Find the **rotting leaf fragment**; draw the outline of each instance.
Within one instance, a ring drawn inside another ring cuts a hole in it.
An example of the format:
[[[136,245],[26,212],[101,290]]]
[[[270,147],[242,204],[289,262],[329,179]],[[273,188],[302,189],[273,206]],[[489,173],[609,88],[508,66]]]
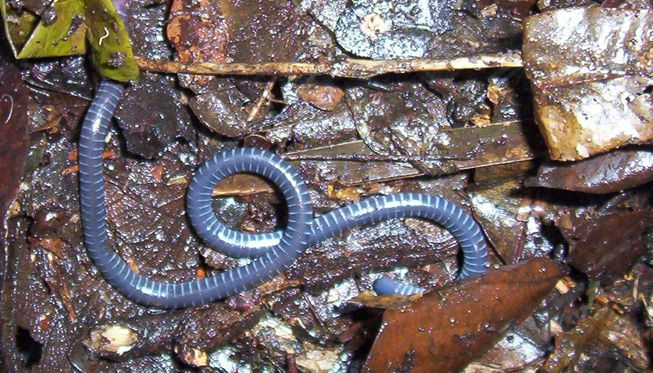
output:
[[[0,106],[0,177],[4,180],[0,188],[0,248],[4,249],[6,220],[8,211],[17,194],[29,146],[29,140],[27,132],[28,116],[28,106],[33,103],[26,87],[20,78],[20,74],[17,68],[3,58],[0,57]]]
[[[592,360],[592,351],[587,351],[598,342],[614,353],[626,357],[625,362],[636,371],[645,370],[650,364],[650,358],[644,354],[644,342],[638,334],[632,321],[627,318],[619,316],[607,306],[597,310],[593,315],[580,320],[574,329],[557,336],[555,340],[555,349],[542,367],[542,372],[555,373],[569,371],[583,370],[583,366],[576,366],[583,355]],[[590,352],[590,356],[585,355]],[[587,369],[592,367],[584,367]]]
[[[457,371],[480,356],[496,343],[510,326],[520,322],[532,312],[562,276],[559,266],[549,259],[535,259],[518,265],[506,266],[475,279],[469,279],[455,284],[448,288],[432,291],[411,305],[399,310],[386,310],[380,332],[373,346],[364,369],[365,372],[395,371],[401,367],[407,368],[412,372],[440,372]]]
[[[608,194],[636,187],[653,181],[653,147],[641,147],[639,148],[619,149],[584,160],[576,162],[563,164],[548,162],[541,165],[536,176],[529,178],[526,182],[526,186],[552,188],[599,194]]]
[[[569,245],[569,260],[571,265],[577,268],[590,277],[599,279],[606,283],[617,278],[628,270],[636,259],[645,251],[643,234],[653,227],[653,210],[647,207],[637,211],[623,210],[606,210],[585,213],[578,216],[570,214],[561,216],[557,219],[556,223]]]
[[[547,143],[551,157],[555,160],[578,160],[628,144],[644,143],[653,140],[653,61],[653,38],[653,13],[649,10],[628,10],[591,7],[558,10],[531,17],[525,23],[523,55],[526,71],[532,84],[536,109],[536,120]]]

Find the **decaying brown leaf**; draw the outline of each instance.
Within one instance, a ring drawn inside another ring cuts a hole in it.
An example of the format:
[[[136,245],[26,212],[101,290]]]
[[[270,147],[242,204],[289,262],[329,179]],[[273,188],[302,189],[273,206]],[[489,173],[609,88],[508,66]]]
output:
[[[555,350],[549,357],[542,368],[543,372],[559,373],[574,367],[584,352],[598,341],[615,352],[624,356],[627,363],[634,368],[638,370],[646,369],[649,365],[649,358],[645,353],[644,342],[636,331],[636,328],[630,320],[619,316],[607,306],[598,310],[591,316],[581,320],[575,328],[556,337]]]
[[[341,88],[327,82],[310,81],[298,87],[297,93],[300,98],[323,110],[330,111],[334,110],[341,101],[345,93]]]
[[[625,273],[636,259],[644,252],[644,245],[643,234],[653,226],[653,213],[651,209],[646,208],[636,211],[622,210],[605,213],[599,212],[592,212],[579,215],[563,215],[557,219],[556,223],[569,244],[569,257],[571,264],[591,277],[607,282]]]
[[[626,144],[643,143],[653,140],[653,98],[651,90],[653,83],[653,42],[650,36],[653,31],[653,12],[646,10],[607,9],[596,7],[563,9],[530,17],[525,24],[523,54],[526,71],[531,80],[536,106],[536,119],[547,142],[551,158],[557,160],[571,160],[582,159]]]
[[[267,179],[255,175],[245,174],[237,174],[228,177],[219,183],[214,190],[212,194],[214,196],[226,196],[235,195],[242,196],[260,193],[265,193],[274,194],[274,188]]]
[[[537,175],[525,181],[527,186],[544,187],[599,194],[605,194],[612,193],[635,187],[653,181],[653,149],[649,147],[640,147],[642,148],[621,149],[576,162],[563,164],[549,162],[540,166]]]
[[[171,4],[170,15],[167,27],[167,37],[175,48],[180,62],[184,63],[208,61],[219,62],[224,62],[227,55],[227,45],[229,38],[226,21],[223,16],[218,2],[210,1],[197,1],[175,0]],[[187,76],[180,78],[182,85],[199,90],[214,78],[206,76]]]
[[[20,72],[15,66],[4,59],[0,58],[0,108],[0,176],[3,182],[0,188],[0,242],[4,243],[5,220],[9,209],[13,202],[19,187],[29,145],[29,140],[27,132],[28,118],[28,105],[32,103],[28,90],[21,79]]]
[[[542,150],[533,136],[534,128],[527,123],[512,123],[479,127],[445,128],[440,131],[437,144],[432,144],[438,154],[419,156],[379,156],[363,141],[354,141],[294,152],[286,154],[288,160],[332,160],[334,167],[341,176],[340,182],[345,185],[356,185],[366,182],[410,178],[422,175],[421,171],[410,165],[408,161],[423,162],[441,162],[444,166],[438,171],[442,174],[454,173],[460,170],[492,166],[499,164],[520,162],[538,157]],[[376,162],[374,167],[370,167],[370,161]]]
[[[168,350],[172,347],[182,361],[193,366],[205,366],[204,351],[212,349],[226,342],[250,328],[258,321],[262,313],[261,308],[257,306],[245,312],[241,312],[231,309],[223,303],[216,303],[202,309],[191,309],[169,312],[159,317],[146,316],[117,321],[112,321],[96,326],[81,343],[95,355],[114,360],[122,360]]]
[[[490,262],[510,265],[476,279],[453,283],[459,266],[457,241],[442,227],[418,218],[394,219],[358,227],[309,248],[285,273],[256,288],[205,306],[167,312],[138,305],[114,290],[86,254],[80,217],[77,165],[79,130],[89,100],[70,100],[69,94],[91,99],[97,81],[81,58],[21,62],[17,69],[0,69],[0,135],[13,131],[17,113],[16,95],[1,95],[22,77],[38,104],[29,104],[29,135],[20,149],[30,146],[21,186],[19,171],[10,170],[8,189],[19,194],[6,225],[8,248],[0,259],[2,302],[0,309],[0,371],[171,371],[190,366],[210,371],[356,371],[365,363],[383,311],[386,320],[367,363],[367,371],[468,371],[527,371],[540,368],[548,355],[564,357],[555,369],[599,371],[588,359],[639,370],[650,367],[648,347],[653,261],[646,253],[651,195],[644,187],[609,197],[522,187],[545,150],[532,116],[529,82],[521,69],[522,19],[541,10],[598,3],[591,0],[486,0],[470,1],[424,0],[199,0],[114,1],[131,34],[144,73],[139,84],[129,84],[114,115],[118,126],[106,139],[103,157],[110,245],[134,271],[161,281],[177,282],[206,278],[245,262],[209,249],[195,235],[184,210],[188,184],[199,165],[213,154],[239,146],[268,148],[290,161],[308,187],[316,217],[376,195],[407,192],[440,195],[472,213],[488,237]],[[621,114],[582,117],[596,91],[600,110],[623,109],[626,124],[649,118],[651,56],[645,54],[650,28],[631,14],[650,20],[647,12],[568,9],[575,27],[566,39],[567,24],[551,30],[537,21],[556,19],[558,13],[542,14],[532,20],[543,33],[530,33],[547,51],[528,66],[541,108],[567,110],[580,124],[616,115],[605,136],[621,129]],[[550,185],[540,176],[538,186],[606,193],[647,183],[653,168],[642,154],[651,149],[629,147],[572,164],[545,163]],[[213,210],[230,228],[245,232],[268,232],[284,228],[288,212],[275,187],[258,176],[239,174],[221,182],[214,190]],[[431,290],[421,295],[377,297],[368,292],[380,271]],[[6,0],[14,15],[23,7],[37,18],[53,0]],[[578,271],[559,281],[562,271],[552,260],[528,258],[565,256]],[[421,60],[387,60],[415,50],[401,45],[428,46]],[[109,26],[93,38],[95,47],[117,39]],[[588,137],[562,134],[580,155]],[[581,41],[563,52],[549,47],[560,39]],[[601,7],[641,4],[649,0],[607,1]],[[606,41],[598,52],[584,45]],[[625,281],[618,275],[636,262]],[[584,35],[601,30],[606,40]],[[93,4],[109,4],[112,0],[91,0]],[[585,326],[598,320],[595,332]],[[385,59],[354,59],[354,55]]]
[[[563,275],[558,265],[549,259],[535,259],[527,262],[490,271],[482,277],[466,280],[445,289],[432,291],[410,306],[397,310],[389,310],[385,312],[381,329],[364,368],[365,372],[390,372],[400,370],[415,372],[442,372],[457,371],[487,351],[512,326],[524,320],[538,305],[543,298]]]

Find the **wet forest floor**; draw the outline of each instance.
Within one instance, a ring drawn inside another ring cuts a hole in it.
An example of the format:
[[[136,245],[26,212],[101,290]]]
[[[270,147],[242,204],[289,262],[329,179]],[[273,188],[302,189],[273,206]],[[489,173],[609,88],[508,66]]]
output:
[[[308,249],[286,272],[254,289],[205,306],[169,311],[138,305],[112,289],[86,254],[80,219],[77,153],[81,123],[100,79],[87,56],[15,60],[6,37],[0,43],[0,216],[1,268],[0,366],[6,371],[282,371],[287,372],[426,371],[509,372],[530,371],[629,372],[650,370],[653,320],[653,116],[651,48],[651,1],[573,0],[542,1],[266,0],[116,0],[141,68],[139,79],[127,85],[103,151],[107,212],[112,248],[138,273],[171,283],[204,278],[248,261],[227,257],[206,246],[194,233],[185,211],[186,189],[197,167],[215,153],[240,146],[256,146],[276,152],[291,162],[306,183],[317,215],[378,195],[415,191],[445,197],[470,213],[480,225],[488,242],[491,266],[485,276],[455,282],[460,260],[456,239],[442,227],[420,218],[394,219],[354,229]],[[525,65],[429,72],[393,71],[376,77],[340,76],[334,67],[329,74],[200,75],[163,73],[152,61],[233,63],[302,62],[334,66],[352,60],[444,60],[464,56],[509,56],[522,54]],[[259,177],[239,173],[214,189],[213,210],[229,226],[245,232],[268,232],[285,227],[285,203],[273,185]],[[17,25],[25,14],[53,24],[67,15],[54,0],[6,1],[8,23]],[[386,275],[430,290],[425,295],[377,297],[371,291],[374,280]],[[572,50],[555,49],[565,23],[574,23],[580,39]],[[570,81],[565,73],[579,74],[576,64],[592,72]],[[619,44],[618,23],[632,45]],[[585,61],[606,67],[597,74]],[[598,42],[609,38],[617,51]]]

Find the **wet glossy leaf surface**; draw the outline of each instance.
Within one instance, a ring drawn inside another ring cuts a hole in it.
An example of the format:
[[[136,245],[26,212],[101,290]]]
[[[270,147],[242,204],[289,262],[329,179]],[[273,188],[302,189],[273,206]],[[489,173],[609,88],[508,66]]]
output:
[[[435,371],[457,371],[489,349],[511,325],[518,324],[534,309],[562,275],[557,265],[549,260],[540,259],[490,272],[479,279],[467,280],[453,286],[428,293],[410,306],[397,310],[385,311],[381,329],[368,358],[364,370],[369,372],[405,370],[418,372]]]
[[[0,176],[4,181],[0,189],[0,241],[3,251],[5,246],[5,237],[6,220],[18,191],[21,180],[29,146],[29,139],[27,130],[28,124],[28,112],[33,102],[26,87],[20,78],[18,69],[7,59],[0,56],[0,79],[3,83],[0,89]]]
[[[83,2],[79,0],[59,0],[52,3],[45,14],[32,32],[29,38],[21,48],[17,58],[26,58],[49,57],[65,56],[83,54],[86,52],[86,32],[87,26],[84,22],[85,12],[85,8]]]
[[[649,357],[641,353],[644,342],[638,337],[631,320],[619,317],[608,307],[598,309],[592,316],[580,320],[576,328],[557,337],[555,350],[548,358],[542,370],[546,372],[562,372],[583,358],[582,354],[587,353],[587,349],[597,341],[601,343],[605,349],[614,349],[628,351],[630,365],[637,370],[644,369],[650,365]],[[602,362],[593,360],[591,355],[582,364],[586,370],[594,369],[601,370],[617,368],[615,362],[606,361]]]
[[[379,59],[400,59],[463,55],[473,52],[490,52],[511,45],[510,41],[517,42],[513,37],[519,35],[515,22],[505,15],[497,17],[483,17],[476,1],[467,4],[436,0],[419,2],[405,1],[381,1],[371,2],[358,0],[350,2],[341,14],[335,29],[336,39],[345,50],[358,56]],[[493,33],[493,26],[499,22],[500,33]]]
[[[14,8],[16,7],[7,6],[7,0],[0,0],[0,9],[2,16],[7,47],[11,50],[14,56],[18,54],[18,53],[29,37],[36,24],[38,21],[38,17],[31,12],[24,11],[22,12]]]
[[[13,107],[24,114],[25,141],[10,140],[9,145],[29,149],[23,166],[11,169],[4,186],[18,197],[8,210],[1,284],[0,363],[2,371],[268,371],[272,372],[355,371],[391,352],[416,371],[424,359],[436,359],[444,371],[530,371],[545,368],[579,371],[640,371],[649,367],[653,301],[650,168],[645,147],[612,151],[575,164],[551,163],[534,120],[532,83],[520,68],[389,75],[362,80],[321,77],[216,77],[143,73],[139,82],[127,85],[102,155],[107,189],[107,214],[111,246],[138,272],[161,280],[178,281],[207,277],[246,262],[219,254],[201,243],[184,213],[187,187],[198,165],[217,152],[239,146],[256,146],[275,151],[290,161],[307,185],[316,216],[377,195],[412,192],[444,196],[477,219],[490,245],[491,273],[482,279],[455,282],[460,263],[457,244],[449,232],[423,219],[394,219],[353,229],[308,249],[286,272],[252,290],[206,306],[170,312],[139,306],[116,292],[98,272],[85,251],[79,214],[77,146],[81,121],[97,86],[97,75],[85,55],[64,58],[2,62],[0,87],[26,87],[26,98]],[[589,5],[590,1],[368,1],[278,0],[176,1],[138,0],[88,3],[101,28],[88,47],[124,47],[112,8],[123,18],[135,54],[146,58],[190,62],[282,62],[335,63],[351,56],[418,53],[445,58],[460,54],[521,48],[521,23],[527,16],[564,7]],[[239,173],[214,188],[213,210],[230,227],[250,233],[283,229],[287,217],[284,201],[270,182],[252,175]],[[49,3],[41,0],[7,1],[13,41],[25,42],[37,19],[61,22],[66,12],[48,12]],[[381,275],[429,289],[427,295],[378,297],[369,291]],[[597,320],[605,308],[612,314],[594,333],[586,326]],[[643,2],[608,1],[602,7],[641,7]],[[8,114],[9,100],[0,98],[0,123]],[[549,265],[558,261],[566,275],[560,281]],[[12,149],[7,157],[22,163],[19,152]],[[2,58],[11,57],[11,48],[0,48]],[[403,48],[419,41],[421,50]],[[583,341],[582,330],[597,337]]]
[[[110,0],[93,0],[84,2],[80,0],[58,0],[44,8],[39,18],[22,8],[22,3],[11,2],[9,8],[4,0],[0,5],[10,45],[15,56],[20,59],[77,55],[85,53],[89,44],[93,63],[102,76],[116,80],[125,82],[137,79],[139,74],[130,43],[129,36],[122,20]]]
[[[174,81],[170,78],[159,75],[149,75],[143,75],[139,82],[129,86],[120,105],[114,115],[125,139],[127,150],[131,153],[147,159],[155,158],[164,150],[167,145],[177,138],[181,138],[191,141],[194,137],[194,130],[191,126],[188,109],[180,104],[180,94],[176,89]]]
[[[569,244],[571,264],[591,277],[607,281],[625,273],[636,259],[642,254],[644,249],[644,233],[653,227],[653,211],[649,208],[645,207],[634,212],[627,209],[614,209],[598,212],[590,212],[578,215],[563,215],[558,219],[557,223]]]
[[[139,71],[133,56],[130,39],[124,24],[110,0],[86,0],[86,16],[89,23],[87,39],[92,50],[91,57],[93,64],[102,76],[115,80],[125,82],[138,79]]]
[[[544,187],[591,193],[603,194],[612,193],[639,186],[653,181],[653,152],[649,146],[620,150],[597,156],[590,159],[568,164],[550,163],[541,165],[538,174],[527,182],[528,186]]]
[[[176,54],[181,62],[202,62],[206,61],[224,62],[227,54],[227,44],[229,40],[230,34],[220,6],[217,2],[207,1],[196,2],[184,0],[178,0],[173,2],[170,12],[170,20],[167,26],[166,33],[169,40],[176,50]],[[198,93],[202,91],[202,87],[208,84],[213,78],[209,76],[190,76],[184,75],[179,77],[183,85],[193,89]]]
[[[652,43],[650,37],[653,14],[648,10],[620,10],[595,7],[561,10],[540,15],[530,18],[525,27],[524,59],[526,68],[533,85],[535,101],[538,107],[536,117],[548,145],[551,158],[557,160],[570,160],[583,159],[623,145],[649,142],[653,137],[653,111],[650,88],[653,83],[653,66],[650,62]],[[623,92],[623,96],[614,92]]]

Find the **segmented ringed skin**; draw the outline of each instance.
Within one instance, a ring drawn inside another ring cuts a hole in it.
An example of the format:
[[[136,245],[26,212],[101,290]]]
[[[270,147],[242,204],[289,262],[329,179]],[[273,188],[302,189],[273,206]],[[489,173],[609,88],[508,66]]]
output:
[[[478,224],[461,208],[442,198],[425,194],[405,193],[376,197],[330,212],[314,219],[308,192],[297,172],[278,155],[259,149],[245,148],[233,149],[216,155],[200,166],[188,189],[187,200],[188,215],[197,234],[209,245],[230,256],[253,258],[253,262],[245,266],[232,269],[207,278],[179,283],[159,282],[133,271],[125,261],[107,247],[108,236],[106,229],[102,151],[113,113],[123,92],[123,85],[103,79],[84,120],[79,145],[80,200],[85,244],[89,255],[107,281],[120,292],[137,303],[162,308],[180,308],[204,304],[227,297],[252,288],[272,278],[286,269],[310,246],[355,227],[398,217],[415,217],[433,220],[448,229],[461,243],[464,263],[458,278],[482,273],[488,268],[487,248]],[[288,219],[286,230],[272,233],[248,234],[231,230],[218,220],[211,208],[212,191],[217,183],[225,177],[240,172],[257,173],[276,183],[288,206]],[[384,279],[379,288],[408,294],[422,289]],[[390,283],[398,284],[393,288]]]

